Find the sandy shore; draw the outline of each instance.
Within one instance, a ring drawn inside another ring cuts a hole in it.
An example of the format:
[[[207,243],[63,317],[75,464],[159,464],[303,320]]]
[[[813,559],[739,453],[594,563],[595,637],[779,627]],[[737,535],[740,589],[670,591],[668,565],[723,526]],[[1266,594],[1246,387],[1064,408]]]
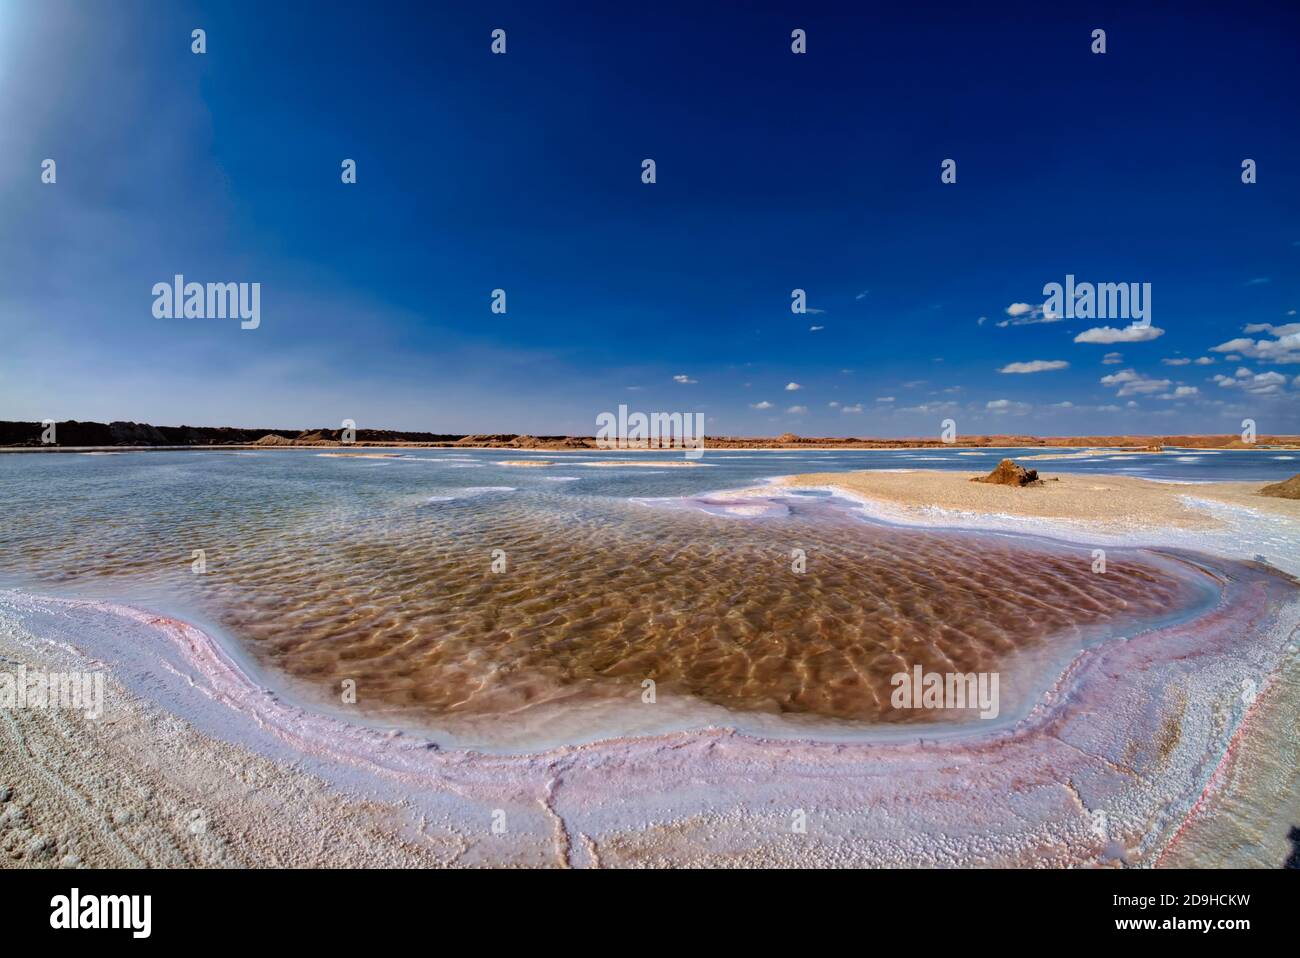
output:
[[[327,452],[323,453],[317,453],[317,457],[334,458],[354,458],[375,459],[402,458],[404,454],[398,453],[354,452]]]
[[[939,470],[869,471],[811,474],[783,478],[782,485],[831,489],[877,504],[897,519],[932,520],[943,513],[1049,520],[1065,525],[1101,532],[1145,532],[1168,529],[1223,529],[1229,524],[1225,517],[1205,508],[1204,502],[1246,510],[1300,524],[1300,501],[1259,496],[1257,491],[1267,483],[1230,482],[1195,484],[1178,484],[1118,476],[1049,472],[1043,485],[1022,488],[970,482],[971,478],[984,473]]]
[[[1186,553],[1223,589],[1220,605],[1198,619],[1102,643],[1078,653],[1019,723],[990,731],[864,742],[775,741],[716,727],[503,756],[453,749],[417,735],[380,730],[300,706],[251,674],[217,640],[187,623],[124,606],[0,591],[0,670],[101,671],[106,677],[106,712],[96,720],[68,710],[0,710],[0,853],[16,866],[347,865],[623,867],[670,866],[953,866],[1278,865],[1291,849],[1285,833],[1298,814],[1300,742],[1294,734],[1300,660],[1296,640],[1300,609],[1295,582],[1260,565],[1216,566]],[[1249,499],[1252,484],[1209,490],[1224,515],[1185,516],[1178,496],[1205,488],[1069,475],[1042,488],[1008,489],[969,483],[961,475],[918,473],[799,476],[799,484],[829,486],[932,522],[933,512],[1063,518],[1099,529],[1155,528],[1175,519],[1195,534],[1208,519],[1231,527],[1246,506],[1294,519],[1296,502]]]

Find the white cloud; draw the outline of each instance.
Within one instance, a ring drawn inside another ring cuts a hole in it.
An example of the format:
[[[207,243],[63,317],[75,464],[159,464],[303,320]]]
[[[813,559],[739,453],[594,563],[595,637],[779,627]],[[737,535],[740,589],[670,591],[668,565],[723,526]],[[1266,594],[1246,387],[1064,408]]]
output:
[[[801,415],[807,413],[807,407],[798,405],[787,408],[786,412],[789,414]]]
[[[789,382],[785,387],[785,391],[796,391],[804,387],[795,382]]]
[[[913,413],[932,414],[938,412],[954,411],[959,408],[959,404],[951,401],[943,402],[929,402],[914,406],[907,407],[903,407],[898,411],[909,413]]]
[[[1266,324],[1253,324],[1245,327],[1245,332],[1266,332],[1277,338],[1271,339],[1236,338],[1211,348],[1210,351],[1245,356],[1262,362],[1282,364],[1300,363],[1300,322],[1277,326]]]
[[[1141,326],[1137,324],[1133,324],[1128,327],[1121,329],[1110,327],[1094,327],[1078,334],[1074,339],[1075,343],[1111,344],[1118,343],[1131,343],[1151,341],[1164,334],[1164,330],[1153,326]]]
[[[1069,366],[1069,362],[1056,360],[1051,361],[1041,360],[1035,360],[1026,362],[1015,362],[1007,364],[997,371],[1004,374],[1024,374],[1065,369]]]
[[[1216,375],[1213,379],[1220,387],[1241,389],[1248,394],[1259,396],[1280,394],[1287,381],[1287,377],[1275,371],[1270,371],[1256,374],[1245,368],[1239,368],[1234,376]]]
[[[882,397],[877,397],[875,401],[881,403],[891,403],[895,401],[895,397],[891,396],[886,396]]]
[[[674,381],[681,384],[695,384],[697,381],[684,374],[678,374],[673,377]]]
[[[751,408],[758,410],[766,410],[772,408],[773,404],[767,401],[761,401],[751,405]]]
[[[855,404],[853,405],[847,405],[842,408],[841,412],[845,414],[859,414],[863,412],[863,406],[860,404]]]
[[[810,327],[810,332],[814,332],[824,330],[825,326],[815,325]]]
[[[1162,358],[1161,363],[1170,366],[1182,366],[1190,364],[1191,362],[1190,358],[1180,357],[1174,357],[1172,358]]]
[[[1213,358],[1203,356],[1198,358],[1193,362],[1197,365],[1210,365],[1216,362]]]
[[[1107,352],[1102,359],[1102,364],[1110,365],[1114,364],[1118,364],[1122,362],[1122,354],[1118,352]]]
[[[862,300],[869,292],[869,290],[864,290],[855,295],[855,300]]]
[[[1162,399],[1185,399],[1195,397],[1199,395],[1199,388],[1194,386],[1179,385],[1173,391],[1160,394],[1156,397]]]
[[[1032,408],[1027,404],[1006,399],[999,399],[990,401],[986,403],[986,409],[996,414],[1013,413],[1022,413]]]
[[[998,328],[1014,326],[1057,322],[1064,318],[1060,314],[1049,312],[1045,309],[1045,305],[1035,306],[1028,303],[1018,302],[1009,305],[1004,311],[1011,318],[997,323]]]
[[[1129,368],[1114,374],[1103,376],[1099,381],[1102,385],[1118,387],[1117,396],[1122,397],[1165,392],[1173,385],[1172,381],[1167,379],[1154,379],[1146,377]]]

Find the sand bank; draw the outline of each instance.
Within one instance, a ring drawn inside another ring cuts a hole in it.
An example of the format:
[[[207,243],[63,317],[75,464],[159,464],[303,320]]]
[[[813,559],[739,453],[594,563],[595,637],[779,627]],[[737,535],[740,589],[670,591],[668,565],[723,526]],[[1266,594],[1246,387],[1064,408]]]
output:
[[[981,473],[932,470],[890,471],[867,470],[844,473],[808,474],[781,478],[781,485],[833,489],[878,505],[897,519],[931,523],[943,513],[1050,520],[1063,525],[1104,533],[1142,532],[1167,529],[1206,530],[1227,528],[1228,521],[1221,512],[1206,508],[1205,503],[1241,509],[1300,525],[1300,501],[1264,497],[1256,494],[1266,483],[1235,482],[1186,484],[1162,482],[1126,477],[1051,472],[1039,477],[1047,480],[1040,486],[1017,488],[968,481]]]
[[[700,462],[682,459],[672,460],[626,461],[576,461],[570,464],[581,466],[599,468],[644,467],[667,468],[696,468],[706,464]]]
[[[362,453],[359,452],[355,453],[317,453],[318,457],[337,458],[387,459],[392,458],[402,458],[403,454],[397,453],[378,453],[370,452]]]

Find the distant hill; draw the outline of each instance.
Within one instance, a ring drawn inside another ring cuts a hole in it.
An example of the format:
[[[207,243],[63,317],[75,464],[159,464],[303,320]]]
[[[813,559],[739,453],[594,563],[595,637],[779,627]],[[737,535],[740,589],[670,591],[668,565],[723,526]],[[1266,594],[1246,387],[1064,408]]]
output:
[[[116,447],[159,448],[257,445],[261,447],[334,446],[342,444],[342,430],[179,426],[159,426],[130,422],[98,423],[71,420],[55,423],[55,448]],[[1123,447],[1157,450],[1165,446],[1234,449],[1252,448],[1236,435],[1190,435],[1168,436],[1136,435],[1057,437],[1022,435],[959,436],[951,445],[933,437],[913,438],[803,437],[788,433],[777,438],[712,436],[705,438],[706,448],[888,448],[957,446],[962,447]],[[538,436],[519,434],[444,434],[376,429],[356,429],[354,443],[360,445],[388,445],[548,449],[553,450],[599,448],[594,437]],[[40,440],[45,428],[38,422],[0,421],[0,448],[50,448]],[[1260,435],[1255,445],[1300,447],[1300,436]]]

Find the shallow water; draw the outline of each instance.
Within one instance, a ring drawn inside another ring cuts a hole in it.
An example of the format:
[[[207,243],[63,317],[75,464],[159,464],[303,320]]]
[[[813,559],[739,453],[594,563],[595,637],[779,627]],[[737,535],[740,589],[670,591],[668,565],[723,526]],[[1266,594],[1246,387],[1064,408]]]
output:
[[[658,699],[706,712],[873,725],[953,720],[953,714],[892,709],[890,677],[899,671],[1002,672],[1004,698],[1013,705],[1031,695],[1046,659],[1057,660],[1082,644],[1194,613],[1214,599],[1208,578],[1181,562],[1141,549],[1108,554],[1108,574],[1095,575],[1089,549],[1021,536],[897,528],[866,520],[843,501],[799,493],[754,500],[747,516],[707,499],[682,509],[681,498],[750,486],[771,475],[862,468],[992,468],[1003,451],[743,452],[706,453],[699,468],[591,468],[581,463],[621,458],[604,452],[538,456],[556,463],[549,468],[503,468],[508,452],[415,451],[400,459],[327,458],[310,451],[271,450],[241,455],[208,451],[0,456],[0,579],[38,589],[129,600],[220,627],[254,660],[325,703],[337,699],[346,679],[355,682],[358,706],[378,718],[443,728],[499,721],[517,728],[561,707],[600,723],[620,722],[607,705],[640,708],[645,680],[654,680]],[[1078,471],[1138,468],[1171,480],[1280,479],[1291,465],[1260,452],[1137,457],[1122,463],[1073,460],[1037,465]],[[628,460],[669,460],[667,455],[626,454]],[[192,571],[198,549],[206,571]]]

